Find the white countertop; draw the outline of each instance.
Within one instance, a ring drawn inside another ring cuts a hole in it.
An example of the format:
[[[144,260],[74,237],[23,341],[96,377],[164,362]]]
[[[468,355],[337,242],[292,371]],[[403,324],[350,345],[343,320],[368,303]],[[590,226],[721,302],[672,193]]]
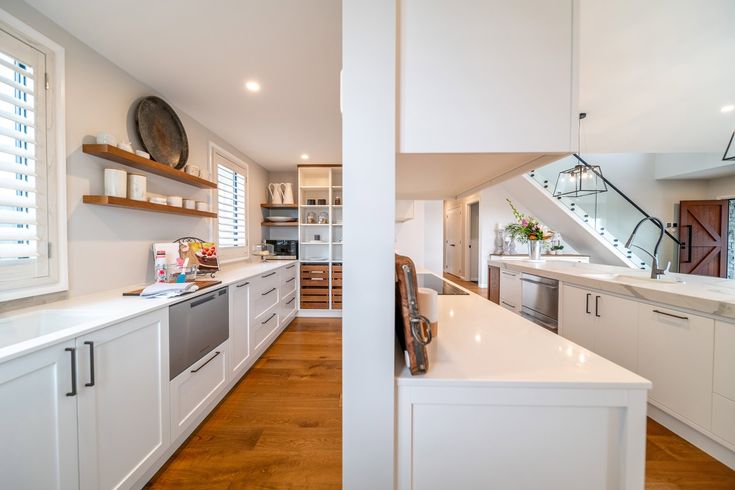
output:
[[[239,263],[235,265],[224,265],[220,271],[216,273],[214,279],[223,282],[218,285],[178,297],[165,299],[149,299],[137,297],[123,297],[122,293],[145,285],[136,285],[72,298],[65,300],[13,311],[0,315],[0,363],[59,342],[74,338],[118,322],[174,304],[211,291],[297,262],[293,260],[279,260],[275,261]]]
[[[650,280],[650,272],[642,270],[596,264],[573,263],[554,260],[550,258],[544,262],[492,260],[489,264],[498,267],[557,279],[566,283],[592,288],[617,294],[646,302],[658,303],[735,321],[735,280],[685,274],[667,274],[669,278],[680,282],[668,282],[664,280]]]
[[[649,389],[651,385],[649,381],[561,337],[478,295],[472,293],[466,296],[438,295],[439,309],[438,334],[432,342],[434,354],[429,356],[429,369],[426,374],[413,376],[404,365],[397,374],[397,385],[433,386],[471,386],[597,388]]]

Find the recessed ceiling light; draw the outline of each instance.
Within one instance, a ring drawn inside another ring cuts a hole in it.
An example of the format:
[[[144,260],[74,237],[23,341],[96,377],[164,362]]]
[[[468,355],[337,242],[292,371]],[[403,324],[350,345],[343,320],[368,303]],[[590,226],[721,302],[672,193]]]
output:
[[[300,157],[301,159],[302,160],[307,160],[309,159],[309,155],[305,153],[303,153],[303,155],[302,153]]]
[[[252,81],[248,81],[245,83],[245,87],[248,91],[253,92],[259,92],[261,87],[259,83],[251,80]]]
[[[733,112],[731,111],[735,110],[735,105],[730,104],[722,107],[721,110],[722,113]]]

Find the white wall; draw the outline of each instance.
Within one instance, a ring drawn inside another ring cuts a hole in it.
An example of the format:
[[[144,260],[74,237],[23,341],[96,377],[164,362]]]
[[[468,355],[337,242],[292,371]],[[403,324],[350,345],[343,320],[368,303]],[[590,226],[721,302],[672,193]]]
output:
[[[395,223],[396,252],[410,257],[414,262],[416,266],[441,275],[443,266],[443,226],[442,201],[414,201],[414,218],[403,222]]]
[[[735,198],[735,176],[731,176],[729,177],[725,177],[708,181],[708,191],[710,199]]]
[[[141,148],[134,129],[133,112],[136,100],[147,95],[159,95],[127,74],[20,0],[5,0],[2,8],[59,44],[66,49],[66,124],[68,219],[70,296],[141,283],[153,280],[151,244],[156,241],[168,241],[184,236],[212,237],[212,220],[81,204],[83,194],[101,194],[103,190],[103,169],[108,167],[127,168],[80,152],[82,143],[94,142],[93,135],[100,131],[109,131],[120,140],[131,140],[136,148]],[[250,191],[249,215],[251,219],[249,229],[251,243],[260,239],[260,204],[265,197],[266,171],[226,142],[181,111],[177,110],[186,130],[189,143],[189,161],[205,168],[208,163],[208,143],[212,141],[249,163]],[[148,189],[152,192],[180,195],[206,201],[212,193],[148,174]],[[36,302],[52,298],[38,298]],[[29,304],[27,300],[17,304]]]
[[[393,487],[394,450],[395,302],[394,227],[395,211],[395,128],[396,0],[342,0],[343,61],[342,89],[343,131],[343,185],[347,198],[344,204],[344,275],[342,380],[343,398],[343,489],[389,489]]]

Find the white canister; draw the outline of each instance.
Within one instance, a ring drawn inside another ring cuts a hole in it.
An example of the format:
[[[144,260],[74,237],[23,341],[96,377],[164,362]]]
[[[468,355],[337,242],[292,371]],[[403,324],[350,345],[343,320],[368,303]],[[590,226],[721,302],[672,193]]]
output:
[[[97,144],[105,144],[115,146],[117,145],[117,141],[115,137],[111,133],[107,132],[99,132],[96,136],[96,140]]]
[[[104,170],[104,195],[109,196],[123,198],[127,198],[127,172],[117,169],[108,168]]]
[[[192,165],[187,165],[185,169],[187,174],[197,177],[201,176],[200,175],[200,169],[198,166]]]
[[[191,199],[185,199],[184,198],[183,203],[184,208],[189,209],[196,209],[196,201]]]
[[[136,174],[128,174],[128,198],[133,200],[142,201],[146,201],[146,194],[147,180],[144,175]]]
[[[182,207],[183,203],[183,198],[180,196],[168,196],[167,201],[168,205],[178,207]]]
[[[207,202],[199,201],[197,201],[196,204],[196,209],[199,211],[205,211],[205,212],[209,211],[209,206]]]

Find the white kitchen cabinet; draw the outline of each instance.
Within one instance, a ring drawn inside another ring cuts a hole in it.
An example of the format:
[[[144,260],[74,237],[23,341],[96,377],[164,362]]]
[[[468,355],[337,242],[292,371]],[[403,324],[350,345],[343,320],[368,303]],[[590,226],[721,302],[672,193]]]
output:
[[[666,308],[643,304],[639,304],[639,344],[638,373],[652,381],[653,387],[649,395],[650,399],[702,428],[710,429],[711,425],[713,382],[714,320]]]
[[[605,294],[569,286],[564,286],[563,295],[561,335],[615,363],[633,371],[637,370],[637,303],[632,301]]]
[[[250,307],[251,281],[248,280],[229,286],[229,307],[230,311],[229,340],[230,355],[229,358],[229,367],[232,377],[239,377],[249,368],[252,363],[254,358],[250,340],[250,324],[251,320],[249,311]]]
[[[400,153],[569,152],[575,148],[574,138],[577,122],[575,100],[576,67],[574,37],[573,0],[454,0],[402,0],[400,4],[399,129]]]
[[[225,341],[194,364],[186,369],[170,382],[172,440],[176,439],[183,433],[207,410],[209,406],[225,386],[227,381],[228,367],[227,357],[228,341]]]
[[[294,319],[297,312],[297,293],[295,290],[282,298],[280,306],[279,316],[280,328],[283,329]]]
[[[277,305],[279,300],[280,278],[280,270],[276,270],[257,276],[251,279],[250,308],[250,314],[252,318],[256,318],[262,315],[266,311]]]
[[[251,323],[251,336],[255,352],[259,355],[266,349],[274,339],[280,326],[279,313],[279,308],[277,304],[254,319]]]
[[[91,333],[75,340],[79,363],[78,378],[78,401],[80,488],[92,490],[129,487],[164,453],[170,443],[169,404],[168,309],[162,309]]]
[[[77,418],[77,397],[73,394],[72,355],[76,355],[74,340],[70,340],[1,364],[0,365],[0,431],[3,440],[0,446],[0,487],[11,489],[78,489]]]
[[[568,339],[577,344],[590,350],[594,350],[594,315],[590,308],[593,294],[589,291],[575,287],[564,285],[562,296],[560,335]]]
[[[735,401],[724,397],[714,392],[713,397],[712,422],[712,432],[726,441],[735,447]]]
[[[715,322],[714,365],[714,391],[719,394],[735,402],[735,324],[727,323],[720,321]]]
[[[514,271],[501,269],[500,274],[500,304],[505,308],[520,314],[522,299],[522,294],[521,273]]]

